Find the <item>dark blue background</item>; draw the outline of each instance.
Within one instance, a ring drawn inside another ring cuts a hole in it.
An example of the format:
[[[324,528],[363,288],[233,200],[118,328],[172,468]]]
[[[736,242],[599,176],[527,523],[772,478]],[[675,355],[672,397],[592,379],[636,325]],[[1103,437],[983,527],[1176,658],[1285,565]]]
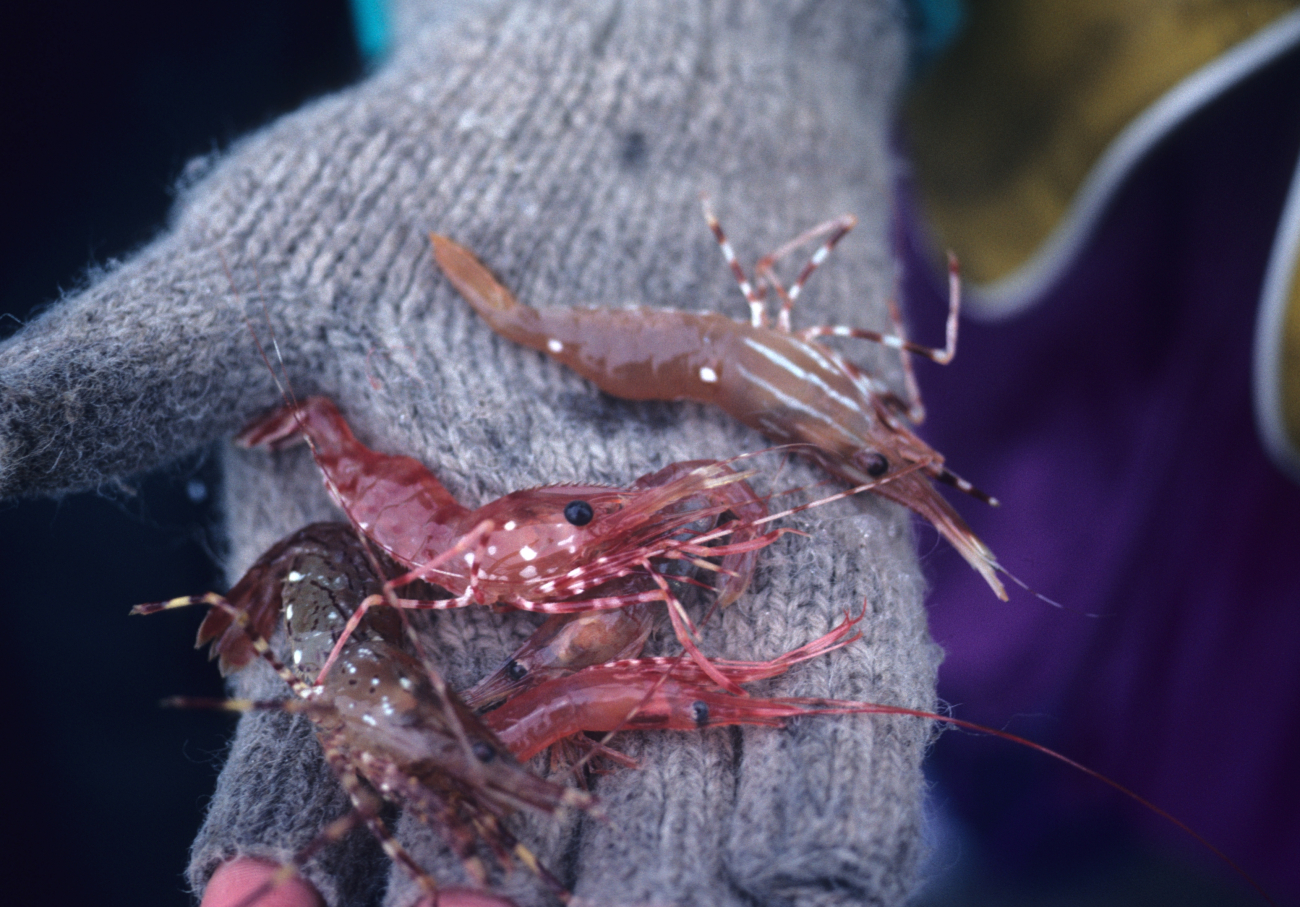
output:
[[[200,613],[128,618],[131,604],[209,590],[218,582],[210,556],[212,469],[202,455],[127,487],[55,501],[0,502],[0,615],[5,623],[0,685],[5,694],[0,770],[7,837],[18,842],[0,850],[7,903],[188,905],[181,873],[234,721],[226,715],[160,710],[158,700],[176,693],[219,695],[217,673],[191,645]],[[128,254],[161,229],[172,201],[171,188],[188,159],[214,150],[315,95],[346,85],[361,73],[345,0],[233,0],[212,4],[183,4],[162,0],[99,3],[54,1],[6,5],[0,15],[0,121],[3,125],[0,239],[0,337],[8,337],[36,309],[81,285],[88,265]]]

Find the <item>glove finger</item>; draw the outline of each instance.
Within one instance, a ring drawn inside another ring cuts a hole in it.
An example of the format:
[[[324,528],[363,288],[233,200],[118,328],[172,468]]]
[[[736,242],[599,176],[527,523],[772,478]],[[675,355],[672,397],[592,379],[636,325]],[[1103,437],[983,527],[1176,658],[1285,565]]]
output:
[[[639,302],[746,313],[698,213],[697,192],[710,187],[735,239],[754,252],[772,249],[797,230],[846,209],[864,217],[858,241],[874,253],[838,254],[796,312],[801,325],[830,321],[881,327],[891,278],[884,252],[887,162],[881,122],[897,75],[900,38],[887,12],[856,2],[795,18],[784,8],[711,13],[706,6],[662,12],[638,4],[602,21],[585,13],[517,6],[446,36],[403,49],[388,68],[353,92],[324,100],[248,141],[188,196],[178,231],[194,249],[207,236],[208,272],[230,263],[230,290],[274,332],[294,389],[334,396],[362,439],[380,450],[417,456],[469,507],[530,484],[576,480],[623,484],[674,459],[727,456],[765,443],[720,414],[685,405],[615,402],[548,360],[493,336],[432,268],[424,232],[435,228],[470,246],[524,300],[536,305]],[[720,744],[736,735],[714,734],[682,741],[643,742],[667,768],[619,773],[602,783],[619,805],[615,822],[631,845],[618,860],[592,856],[576,870],[578,890],[623,895],[688,888],[705,899],[739,866],[746,885],[761,891],[761,855],[786,846],[770,837],[742,851],[722,831],[740,791],[757,803],[771,792],[735,773]],[[277,537],[332,512],[304,451],[227,453],[224,504],[232,527],[231,566],[244,567]],[[872,587],[858,575],[869,555],[906,549],[905,534],[868,548],[851,541],[838,572],[802,571],[799,594],[761,599],[778,620],[775,641],[784,648],[807,641]],[[466,613],[441,618],[446,670],[454,685],[494,666],[536,618]],[[663,865],[651,843],[657,815],[698,825],[715,850],[698,849],[690,876],[633,885],[625,873]],[[246,415],[278,399],[248,351],[230,358],[241,379],[219,378],[219,397],[238,386]],[[912,808],[879,820],[873,834],[915,846],[916,775],[882,776]],[[829,690],[849,690],[871,661],[841,661],[843,674]],[[929,654],[899,665],[900,676],[932,682]],[[737,615],[708,641],[750,643]],[[914,587],[888,608],[919,621],[919,597]],[[867,346],[860,358],[896,376],[897,360]],[[905,767],[919,759],[920,736],[901,742]],[[783,773],[806,757],[796,748],[779,753]],[[877,773],[878,763],[852,759],[850,773]],[[583,847],[598,834],[597,823],[585,822]],[[809,550],[843,542],[830,535]]]

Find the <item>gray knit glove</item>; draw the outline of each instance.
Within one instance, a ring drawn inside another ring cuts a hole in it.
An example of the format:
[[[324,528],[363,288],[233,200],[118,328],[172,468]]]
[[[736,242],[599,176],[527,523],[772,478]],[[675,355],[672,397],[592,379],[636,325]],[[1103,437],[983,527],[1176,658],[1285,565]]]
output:
[[[0,496],[59,494],[150,469],[231,433],[281,399],[247,329],[275,339],[294,392],[330,395],[371,447],[421,458],[462,502],[475,506],[515,489],[551,482],[627,483],[674,460],[728,456],[766,446],[761,436],[697,405],[617,402],[538,354],[494,337],[434,268],[426,234],[434,229],[472,248],[521,299],[537,305],[637,303],[748,314],[698,211],[705,189],[746,261],[825,217],[852,211],[863,222],[812,281],[795,321],[881,327],[894,274],[886,233],[891,170],[885,137],[904,58],[901,11],[889,2],[513,3],[432,14],[414,2],[397,10],[398,48],[383,69],[359,86],[308,106],[193,171],[169,230],[137,255],[33,322],[0,348]],[[597,904],[900,904],[913,888],[920,854],[921,757],[931,729],[918,719],[804,717],[787,728],[624,734],[616,744],[643,764],[596,777],[608,819],[520,817],[515,829],[578,897]],[[865,639],[757,689],[767,695],[833,696],[932,707],[937,651],[927,637],[907,512],[872,497],[796,519],[810,537],[788,536],[763,553],[752,591],[702,631],[706,653],[764,660],[817,637],[866,600]],[[303,718],[245,715],[193,854],[191,881],[199,893],[218,864],[238,854],[288,858],[346,805]],[[222,446],[231,580],[277,539],[313,520],[337,518],[306,451],[241,451]],[[438,615],[431,630],[450,684],[465,687],[491,669],[541,621],[537,615],[467,612]],[[359,833],[311,860],[304,872],[331,904],[365,903],[388,885],[385,904],[411,905],[419,891]],[[437,833],[401,820],[398,835],[444,884],[463,883],[464,873]],[[767,455],[760,491],[806,484],[824,477]],[[518,869],[501,886],[523,906],[553,900],[529,873]],[[241,694],[282,696],[284,687],[259,663],[237,678]],[[864,344],[853,355],[897,378],[897,360]],[[651,644],[673,652],[670,633]]]

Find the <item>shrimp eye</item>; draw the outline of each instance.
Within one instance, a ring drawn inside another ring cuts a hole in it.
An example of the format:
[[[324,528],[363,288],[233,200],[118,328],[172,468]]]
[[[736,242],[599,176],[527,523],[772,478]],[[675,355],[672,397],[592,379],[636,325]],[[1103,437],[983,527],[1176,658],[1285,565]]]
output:
[[[697,727],[702,728],[707,725],[709,718],[709,708],[706,702],[696,700],[691,707],[691,712],[692,718]]]
[[[564,510],[565,519],[571,524],[577,526],[583,526],[591,522],[594,516],[594,511],[588,502],[581,500],[575,500],[568,503]]]
[[[505,670],[508,677],[511,681],[517,682],[523,679],[528,673],[527,667],[522,664],[517,660],[512,659],[507,665]]]
[[[491,762],[496,757],[496,753],[494,749],[486,743],[482,741],[474,741],[471,745],[471,749],[476,758],[478,758],[480,762],[487,763]]]
[[[873,452],[866,457],[866,471],[873,478],[882,476],[889,470],[889,463],[885,456],[877,452]]]

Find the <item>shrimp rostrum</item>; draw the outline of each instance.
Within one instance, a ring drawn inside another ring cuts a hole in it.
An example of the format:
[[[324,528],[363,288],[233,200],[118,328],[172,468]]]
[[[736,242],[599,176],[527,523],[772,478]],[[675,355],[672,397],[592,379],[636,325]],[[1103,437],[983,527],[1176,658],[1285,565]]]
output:
[[[857,221],[848,216],[814,228],[758,262],[756,283],[748,280],[706,202],[707,219],[751,308],[750,321],[739,321],[720,314],[641,307],[530,307],[519,302],[468,250],[444,236],[431,234],[435,257],[445,276],[494,330],[508,339],[548,354],[614,396],[635,400],[688,400],[713,405],[778,442],[802,445],[805,453],[832,474],[856,486],[884,479],[873,491],[915,511],[930,522],[985,579],[1000,599],[1006,596],[995,557],[930,482],[936,479],[993,504],[992,499],[949,470],[942,456],[919,438],[909,426],[925,416],[906,353],[917,353],[944,364],[954,356],[960,293],[955,262],[950,265],[951,303],[946,348],[932,349],[904,340],[899,326],[892,335],[846,327],[790,328],[789,312],[810,274]],[[908,400],[816,339],[826,336],[845,336],[875,341],[902,352]],[[774,262],[789,251],[824,234],[828,236],[787,291],[774,273]],[[769,323],[765,302],[769,288],[782,300],[775,326]]]

